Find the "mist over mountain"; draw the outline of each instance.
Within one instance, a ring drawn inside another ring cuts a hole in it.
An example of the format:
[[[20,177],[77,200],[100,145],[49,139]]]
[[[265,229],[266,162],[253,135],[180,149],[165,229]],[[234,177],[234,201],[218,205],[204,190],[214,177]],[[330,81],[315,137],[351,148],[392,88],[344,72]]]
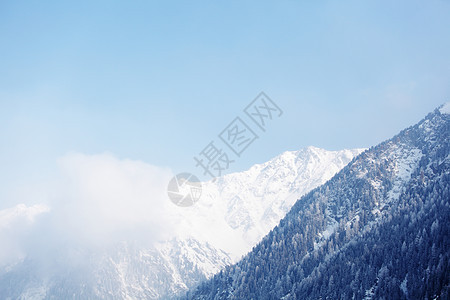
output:
[[[213,278],[187,294],[187,299],[448,299],[450,292],[450,227],[450,156],[450,126],[449,103],[432,112],[417,124],[404,130],[394,137],[362,153],[329,181],[299,199],[278,225],[239,262],[226,268]]]

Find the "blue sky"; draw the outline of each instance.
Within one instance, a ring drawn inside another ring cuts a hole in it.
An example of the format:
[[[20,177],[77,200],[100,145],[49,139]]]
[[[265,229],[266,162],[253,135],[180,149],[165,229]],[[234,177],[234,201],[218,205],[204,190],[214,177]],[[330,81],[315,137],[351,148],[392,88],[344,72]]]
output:
[[[67,3],[43,1],[1,1],[0,6],[0,191],[0,201],[10,202],[10,191],[38,181],[54,173],[57,158],[71,152],[91,154],[109,152],[120,158],[129,158],[178,171],[195,171],[193,158],[230,123],[261,90],[267,93],[284,111],[283,116],[271,123],[267,131],[231,166],[230,171],[237,171],[267,160],[286,150],[293,150],[312,145],[332,150],[372,146],[392,136],[402,129],[415,123],[436,107],[449,100],[450,60],[450,1],[422,1],[132,1],[85,1]]]

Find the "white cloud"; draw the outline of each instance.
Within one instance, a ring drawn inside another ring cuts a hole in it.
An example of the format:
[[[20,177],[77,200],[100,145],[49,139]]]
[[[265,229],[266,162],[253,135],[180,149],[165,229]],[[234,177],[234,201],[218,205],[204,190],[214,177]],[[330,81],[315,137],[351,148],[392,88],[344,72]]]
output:
[[[443,104],[441,108],[440,107],[440,112],[443,114],[450,114],[450,102],[446,102],[448,103]]]
[[[57,160],[60,170],[59,178],[55,183],[48,194],[55,196],[47,201],[50,207],[42,205],[26,206],[22,204],[12,208],[0,211],[0,243],[2,247],[0,254],[0,264],[11,263],[11,253],[20,253],[20,258],[26,254],[36,257],[48,255],[57,251],[61,253],[61,249],[100,247],[127,240],[149,243],[170,237],[173,229],[171,214],[174,205],[168,199],[166,189],[172,175],[170,169],[153,166],[140,161],[118,158],[110,154],[88,155],[77,153],[70,153]],[[46,212],[40,219],[36,217]]]
[[[25,254],[23,248],[23,239],[26,238],[31,226],[33,226],[37,218],[41,215],[50,211],[49,207],[42,205],[27,206],[23,204],[19,204],[14,207],[6,209],[0,211],[0,265],[10,264],[22,259]]]

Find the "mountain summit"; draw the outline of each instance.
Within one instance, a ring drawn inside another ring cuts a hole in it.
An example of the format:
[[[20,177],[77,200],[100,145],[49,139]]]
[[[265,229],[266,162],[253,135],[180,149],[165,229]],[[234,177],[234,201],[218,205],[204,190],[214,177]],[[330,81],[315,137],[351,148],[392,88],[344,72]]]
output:
[[[182,211],[183,226],[178,226],[186,232],[180,234],[184,236],[192,235],[197,239],[210,243],[215,247],[229,253],[234,260],[246,253],[270,231],[274,228],[290,209],[297,199],[328,180],[365,149],[329,151],[311,146],[297,151],[287,151],[265,163],[255,165],[246,171],[225,175],[214,182],[210,181],[203,184],[203,194],[201,199],[192,210]]]

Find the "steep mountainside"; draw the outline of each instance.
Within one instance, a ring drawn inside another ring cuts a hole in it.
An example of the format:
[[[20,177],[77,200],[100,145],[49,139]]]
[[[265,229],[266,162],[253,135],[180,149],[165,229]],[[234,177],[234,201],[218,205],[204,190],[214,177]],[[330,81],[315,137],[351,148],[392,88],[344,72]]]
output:
[[[188,299],[381,299],[447,299],[450,292],[450,234],[448,225],[450,220],[450,144],[450,117],[447,105],[430,114],[418,124],[403,131],[393,138],[361,154],[327,183],[302,197],[275,229],[268,234],[251,252],[235,265],[230,266],[194,291],[187,294]]]

